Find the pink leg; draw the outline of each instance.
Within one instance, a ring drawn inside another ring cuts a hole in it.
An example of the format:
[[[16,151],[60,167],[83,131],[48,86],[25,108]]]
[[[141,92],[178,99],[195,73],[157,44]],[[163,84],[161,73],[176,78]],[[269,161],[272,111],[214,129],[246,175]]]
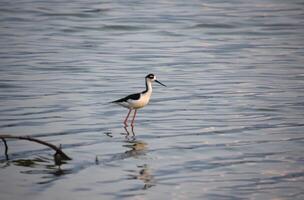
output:
[[[128,126],[127,123],[128,118],[132,110],[133,109],[129,109],[128,115],[126,117],[124,121],[124,125],[127,127]]]
[[[131,124],[132,128],[134,125],[134,121],[136,116],[137,110],[138,109],[135,109],[133,117]]]

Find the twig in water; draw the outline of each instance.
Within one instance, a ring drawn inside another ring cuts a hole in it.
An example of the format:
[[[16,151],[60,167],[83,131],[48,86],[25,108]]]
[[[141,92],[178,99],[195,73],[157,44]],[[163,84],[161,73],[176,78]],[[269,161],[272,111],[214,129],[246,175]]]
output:
[[[8,146],[6,142],[6,139],[14,139],[25,140],[35,142],[49,147],[55,151],[55,152],[61,156],[62,160],[72,160],[71,158],[64,153],[61,149],[54,145],[50,143],[34,138],[33,138],[29,136],[20,136],[4,135],[0,135],[0,137],[4,143],[5,145],[5,151],[7,161],[8,159],[8,153],[7,155],[8,150]]]

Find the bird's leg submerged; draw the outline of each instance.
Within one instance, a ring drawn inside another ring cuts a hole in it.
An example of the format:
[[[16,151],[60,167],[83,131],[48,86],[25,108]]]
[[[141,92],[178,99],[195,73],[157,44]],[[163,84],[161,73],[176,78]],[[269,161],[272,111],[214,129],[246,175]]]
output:
[[[134,125],[134,121],[136,116],[137,110],[138,109],[135,109],[133,117],[131,124],[132,128]]]
[[[128,124],[127,126],[127,121],[132,110],[133,109],[129,109],[129,111],[124,121],[124,124],[127,128]]]

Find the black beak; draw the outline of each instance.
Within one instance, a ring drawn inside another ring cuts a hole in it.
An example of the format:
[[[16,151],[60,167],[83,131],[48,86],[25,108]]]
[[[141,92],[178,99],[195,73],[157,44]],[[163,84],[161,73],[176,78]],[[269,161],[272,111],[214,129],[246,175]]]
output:
[[[161,85],[167,87],[167,86],[157,80],[154,81]]]

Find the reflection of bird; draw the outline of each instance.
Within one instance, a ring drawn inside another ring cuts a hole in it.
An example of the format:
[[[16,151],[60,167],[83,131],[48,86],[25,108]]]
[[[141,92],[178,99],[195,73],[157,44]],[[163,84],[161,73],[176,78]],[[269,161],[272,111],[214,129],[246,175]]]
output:
[[[152,84],[154,81],[160,84],[160,85],[167,86],[156,80],[156,76],[153,74],[148,74],[145,78],[146,86],[146,90],[140,93],[137,93],[129,95],[125,97],[112,102],[112,103],[116,103],[124,107],[129,109],[129,111],[124,121],[125,126],[127,126],[127,121],[132,110],[135,110],[131,124],[132,128],[134,124],[134,120],[136,116],[137,109],[139,109],[143,107],[149,103],[150,98],[152,94]]]
[[[138,166],[138,168],[141,168],[139,172],[134,171],[130,171],[136,173],[134,174],[128,175],[131,177],[129,178],[140,180],[144,183],[144,185],[143,190],[148,189],[155,185],[155,181],[153,175],[152,175],[150,170],[147,164],[142,165],[144,166]]]
[[[124,156],[129,157],[136,157],[140,155],[145,154],[145,152],[147,149],[148,144],[144,142],[140,141],[130,141],[132,142],[128,142],[131,144],[123,145],[123,146],[131,149],[127,151],[126,151]]]
[[[137,179],[141,180],[143,181],[145,185],[144,185],[143,189],[147,189],[153,186],[153,176],[152,176],[150,171],[147,166],[148,165],[144,165],[143,167],[144,168],[139,171],[139,176],[138,174]]]

